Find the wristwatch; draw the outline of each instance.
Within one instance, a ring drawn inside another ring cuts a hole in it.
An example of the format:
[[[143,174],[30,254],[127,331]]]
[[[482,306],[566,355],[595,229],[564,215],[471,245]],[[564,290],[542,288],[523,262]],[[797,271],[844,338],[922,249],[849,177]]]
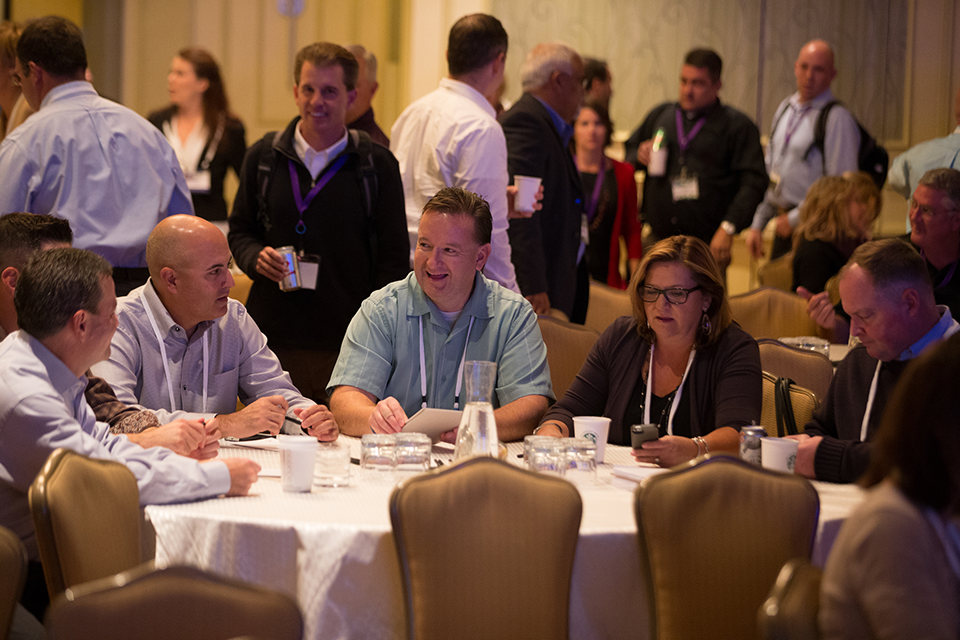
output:
[[[726,234],[731,236],[736,233],[736,228],[734,224],[729,221],[725,220],[721,222],[720,227]]]

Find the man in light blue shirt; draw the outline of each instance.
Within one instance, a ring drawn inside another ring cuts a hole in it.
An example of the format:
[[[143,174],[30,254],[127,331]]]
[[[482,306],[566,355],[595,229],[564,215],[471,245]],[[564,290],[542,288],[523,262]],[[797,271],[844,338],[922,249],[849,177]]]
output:
[[[791,251],[793,230],[800,222],[800,207],[810,186],[823,175],[840,175],[847,171],[857,171],[860,134],[856,121],[842,105],[834,105],[828,112],[822,150],[814,144],[816,123],[824,107],[835,100],[830,87],[836,73],[833,49],[824,40],[813,40],[802,47],[794,66],[798,91],[782,102],[775,113],[765,159],[771,184],[757,208],[747,238],[747,246],[755,258],[763,257],[762,231],[770,220],[776,218],[776,233],[771,259]]]
[[[531,433],[553,398],[546,351],[531,304],[519,295],[485,278],[481,272],[490,252],[492,221],[489,206],[480,196],[459,188],[444,188],[426,204],[420,220],[413,274],[374,293],[363,304],[349,326],[330,383],[331,409],[342,432],[352,435],[374,432],[387,433],[399,431],[413,413],[423,407],[454,409],[462,392],[460,374],[461,363],[470,359],[497,362],[494,406],[499,438],[513,441]],[[441,436],[450,443],[455,440],[455,429]]]
[[[118,292],[122,294],[146,281],[145,245],[150,231],[164,217],[178,213],[193,214],[190,192],[174,152],[158,129],[129,109],[98,96],[93,87],[84,78],[87,60],[80,30],[65,18],[50,16],[27,25],[18,41],[14,80],[19,83],[30,107],[39,110],[5,139],[0,147],[0,215],[18,211],[57,215],[70,221],[75,246],[96,252],[112,263]]]

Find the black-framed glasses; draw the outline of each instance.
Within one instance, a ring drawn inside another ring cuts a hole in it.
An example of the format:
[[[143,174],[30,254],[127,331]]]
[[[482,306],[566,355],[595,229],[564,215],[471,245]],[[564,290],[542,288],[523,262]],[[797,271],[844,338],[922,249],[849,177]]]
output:
[[[647,285],[642,285],[638,287],[639,296],[644,302],[651,303],[656,302],[660,295],[663,294],[668,303],[675,304],[684,304],[688,299],[690,293],[702,289],[699,285],[688,289],[680,287],[674,287],[666,289],[662,289]]]

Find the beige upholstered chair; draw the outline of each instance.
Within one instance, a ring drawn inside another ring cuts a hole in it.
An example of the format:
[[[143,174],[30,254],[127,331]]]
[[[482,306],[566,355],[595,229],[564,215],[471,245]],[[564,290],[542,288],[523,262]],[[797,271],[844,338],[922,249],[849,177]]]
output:
[[[0,577],[0,622],[0,640],[5,640],[8,636],[16,606],[22,594],[26,578],[28,562],[28,556],[25,548],[18,536],[5,527],[0,527]]]
[[[650,639],[677,640],[712,638],[754,638],[757,632],[757,612],[787,559],[810,556],[816,530],[819,506],[818,495],[810,483],[802,477],[764,470],[731,456],[709,455],[674,468],[671,472],[652,477],[638,487],[635,498],[641,568],[646,581],[649,600]]]
[[[46,617],[46,624],[50,640],[169,640],[224,640],[241,637],[253,637],[265,640],[300,640],[303,632],[303,620],[298,606],[289,596],[260,587],[217,576],[193,567],[179,566],[158,570],[144,564],[128,572],[70,588],[54,601]]]
[[[767,599],[758,612],[758,620],[761,638],[765,640],[818,640],[820,636],[817,618],[819,610],[820,590],[822,571],[803,558],[798,558],[785,563]]]
[[[772,339],[758,339],[762,370],[777,376],[790,378],[798,385],[814,392],[819,398],[825,398],[834,374],[833,364],[827,356],[813,351],[793,347]]]
[[[29,489],[29,501],[48,590],[52,599],[67,587],[109,576],[136,567],[142,562],[141,523],[137,482],[131,471],[119,462],[92,459],[67,449],[57,449],[51,455]]]
[[[614,288],[606,284],[591,280],[590,285],[589,305],[584,325],[589,328],[601,333],[620,316],[629,315],[633,313],[629,295],[626,291]]]
[[[797,427],[798,433],[802,433],[806,424],[811,420],[813,413],[821,404],[821,399],[814,393],[808,389],[795,385],[790,386],[790,395],[794,418]],[[777,377],[764,370],[762,382],[762,394],[761,425],[765,426],[770,436],[787,435],[778,433],[775,401],[776,383]]]
[[[252,279],[245,274],[239,273],[234,275],[234,286],[230,289],[229,296],[230,297],[239,301],[240,303],[245,305],[252,285]]]
[[[542,316],[537,319],[547,351],[547,356],[555,398],[560,399],[569,387],[582,366],[589,352],[599,335],[596,331],[582,326]]]
[[[583,508],[578,490],[568,482],[538,474],[489,457],[478,457],[405,481],[394,490],[390,503],[390,514],[401,567],[407,608],[408,636],[411,640],[500,638],[567,639],[571,574]]]
[[[764,287],[773,287],[788,292],[792,292],[793,276],[793,270],[792,266],[793,256],[792,252],[769,261],[758,269],[758,277],[760,285]]]
[[[765,338],[777,338],[787,336],[818,336],[819,327],[806,313],[806,301],[797,295],[771,287],[762,287],[746,293],[729,297],[729,303],[734,319],[749,333],[756,339]]]

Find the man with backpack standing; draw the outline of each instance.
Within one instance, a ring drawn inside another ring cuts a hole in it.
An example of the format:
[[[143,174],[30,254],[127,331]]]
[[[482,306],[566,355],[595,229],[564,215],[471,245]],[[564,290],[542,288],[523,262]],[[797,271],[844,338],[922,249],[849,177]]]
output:
[[[397,162],[387,149],[372,142],[367,134],[345,128],[346,113],[356,96],[358,64],[352,53],[333,43],[315,43],[302,49],[295,59],[294,95],[300,114],[281,132],[270,133],[248,149],[230,222],[229,245],[239,267],[254,280],[246,306],[301,393],[319,403],[327,403],[325,388],[337,358],[346,327],[362,302],[375,290],[407,275],[409,253],[401,178]],[[280,290],[295,267],[299,271],[294,290]],[[277,248],[292,249],[286,259]]]
[[[770,183],[763,200],[757,207],[747,238],[747,245],[754,258],[764,256],[761,233],[771,219],[776,218],[776,231],[771,260],[787,253],[792,249],[792,234],[800,219],[799,207],[812,183],[824,175],[839,175],[846,171],[857,171],[861,132],[856,120],[833,96],[830,86],[836,74],[833,49],[824,40],[813,40],[803,46],[795,63],[797,91],[782,102],[775,113],[766,153],[766,162]],[[824,122],[822,142],[817,139],[817,129],[823,113],[827,114]]]

